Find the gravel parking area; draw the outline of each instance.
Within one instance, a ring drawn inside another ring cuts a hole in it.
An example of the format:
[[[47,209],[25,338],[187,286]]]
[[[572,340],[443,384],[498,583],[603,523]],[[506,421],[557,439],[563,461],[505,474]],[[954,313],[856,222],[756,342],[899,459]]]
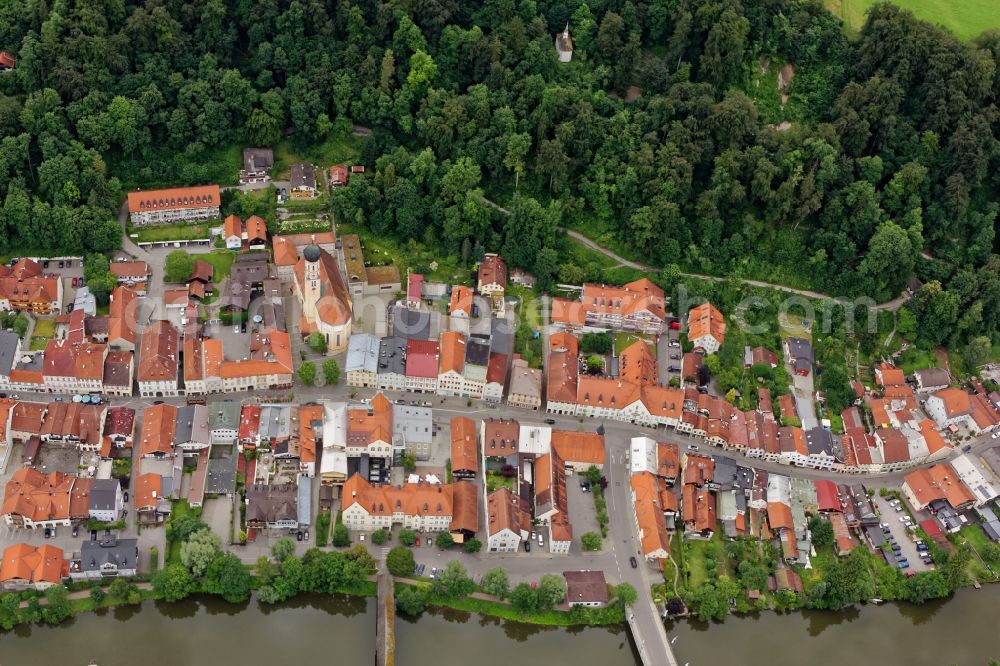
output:
[[[223,544],[229,544],[231,540],[231,531],[233,502],[230,498],[220,497],[205,500],[202,507],[202,519],[219,538]]]
[[[40,447],[36,468],[44,473],[59,472],[72,475],[76,475],[80,472],[79,468],[81,460],[80,452],[73,446],[62,446],[48,442]]]
[[[875,494],[874,502],[882,523],[887,524],[891,535],[899,545],[902,557],[906,558],[910,566],[906,571],[921,572],[929,570],[934,567],[924,564],[916,547],[912,533],[908,530],[900,519],[909,515],[906,510],[898,512],[889,503],[892,498],[884,498]],[[887,542],[886,549],[891,556],[892,550]]]

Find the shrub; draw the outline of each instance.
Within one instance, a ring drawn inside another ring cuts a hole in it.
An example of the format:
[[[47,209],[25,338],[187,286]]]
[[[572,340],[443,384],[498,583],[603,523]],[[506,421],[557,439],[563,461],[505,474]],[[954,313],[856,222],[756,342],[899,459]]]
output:
[[[475,538],[473,538],[468,540],[463,544],[463,548],[465,552],[470,554],[479,552],[482,547],[482,542]]]
[[[581,544],[584,551],[597,551],[601,549],[602,543],[601,535],[594,532],[587,532],[581,536]]]
[[[399,535],[399,540],[402,545],[407,546],[413,546],[416,541],[416,534],[412,530],[406,529],[402,529]]]
[[[329,541],[329,535],[331,519],[331,515],[330,512],[321,512],[317,518],[316,525],[316,542],[318,546],[326,546]]]
[[[390,573],[395,576],[412,576],[415,564],[413,552],[408,548],[399,546],[391,549],[386,557],[386,565]]]
[[[372,543],[376,545],[383,545],[388,541],[389,535],[387,531],[383,529],[379,529],[374,532],[371,537]]]
[[[446,549],[450,547],[454,544],[454,540],[452,536],[449,532],[439,532],[435,539],[435,543],[439,549]]]
[[[345,547],[351,544],[348,529],[341,523],[339,523],[334,527],[332,543],[334,547]]]

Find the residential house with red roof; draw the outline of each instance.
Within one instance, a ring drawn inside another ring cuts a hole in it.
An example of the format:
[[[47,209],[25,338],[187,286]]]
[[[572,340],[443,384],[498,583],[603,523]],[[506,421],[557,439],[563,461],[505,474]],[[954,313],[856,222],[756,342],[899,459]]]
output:
[[[338,164],[331,166],[328,170],[328,183],[331,188],[338,188],[347,186],[349,179],[349,171],[346,164]]]
[[[117,286],[110,295],[108,345],[112,351],[135,351],[137,314],[136,292],[131,288],[124,286]]]
[[[26,467],[16,470],[8,481],[4,490],[4,500],[0,512],[8,525],[32,529],[70,525],[73,518],[85,518],[89,512],[87,502],[90,479],[84,479],[59,472],[50,472],[46,474],[33,468]],[[82,512],[73,513],[73,491],[78,484],[80,489],[76,494],[77,502],[82,501],[83,505]]]
[[[132,224],[136,226],[171,223],[181,221],[190,221],[214,219],[219,218],[221,198],[219,185],[207,185],[157,190],[128,192],[128,208]]]
[[[630,479],[632,504],[643,555],[648,561],[664,560],[670,557],[670,534],[667,524],[667,514],[676,512],[676,495],[674,497],[672,510],[664,505],[664,496],[673,494],[662,486],[662,481],[648,471],[633,473]]]
[[[355,474],[344,483],[342,495],[342,519],[349,530],[372,531],[379,529],[390,529],[395,524],[401,524],[404,528],[422,532],[436,532],[447,531],[464,538],[478,529],[478,494],[475,490],[475,485],[462,481],[449,484],[434,484],[424,481],[406,484],[400,487],[386,486],[373,486],[359,474]],[[460,491],[455,489],[460,486],[465,486]]]
[[[476,425],[474,421],[469,418],[456,416],[452,418],[450,423],[451,441],[451,469],[454,477],[464,479],[473,479],[477,476],[479,461],[479,450]]]
[[[391,403],[382,393],[378,393],[365,408],[348,408],[347,417],[346,450],[348,457],[357,457],[365,455],[375,458],[384,458],[389,465],[393,456],[393,412]]]
[[[57,314],[62,312],[63,298],[63,290],[62,281],[59,276],[43,274],[42,267],[32,259],[23,258],[12,267],[0,266],[0,310],[28,312],[39,315]]]
[[[528,539],[531,529],[531,512],[527,501],[515,494],[505,487],[501,488],[487,495],[488,547],[488,552],[518,552],[522,541]]]
[[[133,395],[134,367],[134,354],[130,351],[108,351],[105,357],[102,385],[103,392],[108,395],[127,397]]]
[[[179,334],[168,321],[158,320],[153,322],[142,332],[139,353],[138,365],[136,374],[141,397],[178,396],[180,391],[179,381],[180,355]]]
[[[60,583],[69,576],[69,561],[65,556],[63,550],[48,544],[36,547],[25,543],[20,543],[9,546],[5,549],[0,560],[0,590],[19,590],[32,589],[41,591]]]
[[[950,463],[939,463],[927,468],[913,471],[905,476],[902,488],[904,496],[915,510],[922,511],[935,501],[945,501],[952,508],[959,511],[971,507],[976,501],[976,497],[964,483]]]
[[[486,382],[484,386],[482,397],[485,401],[495,404],[499,404],[503,399],[508,371],[508,355],[500,352],[491,351],[489,357],[489,364],[487,368]]]
[[[224,221],[224,231],[223,236],[227,249],[234,250],[261,250],[265,248],[267,235],[265,221],[257,215],[252,215],[245,221],[235,215],[228,215]]]
[[[452,330],[441,334],[439,348],[439,368],[437,380],[437,393],[446,396],[455,396],[464,394],[464,368],[466,349],[466,339],[460,332]]]
[[[724,341],[726,329],[726,324],[722,313],[710,303],[704,303],[691,309],[688,314],[688,339],[694,346],[695,350],[700,350],[707,354],[712,354],[718,351]]]
[[[14,57],[8,51],[0,51],[0,72],[6,72],[14,70],[16,65]]]
[[[107,354],[107,345],[84,342],[73,344],[67,339],[62,340],[48,340],[44,356],[43,380],[46,388],[53,393],[92,392],[102,392],[104,365]]]
[[[318,452],[323,445],[324,406],[320,405],[304,405],[299,408],[298,420],[299,436],[299,451],[300,473],[310,479],[315,475]]]
[[[407,391],[425,392],[432,393],[437,391],[439,375],[439,342],[435,340],[429,340],[409,339],[407,343],[407,348],[405,360],[405,387]]]
[[[493,253],[486,253],[479,265],[478,271],[477,292],[490,300],[492,313],[496,316],[504,316],[504,298],[508,275],[508,271],[506,263],[500,255]]]
[[[206,379],[212,377],[217,364],[223,392],[251,391],[267,389],[281,389],[291,387],[293,370],[292,348],[289,334],[278,330],[272,330],[266,333],[256,333],[251,336],[249,359],[225,360],[222,354],[222,346],[211,340],[205,340],[204,370]],[[211,382],[206,382],[206,389],[212,387]]]
[[[148,282],[151,272],[148,264],[144,261],[136,260],[138,261],[119,261],[111,262],[109,266],[111,272],[116,278],[118,284],[131,287]]]
[[[103,459],[111,457],[113,450],[131,449],[134,441],[135,419],[136,413],[134,409],[124,406],[112,406],[107,409],[102,434],[102,441],[100,453]]]
[[[574,301],[558,298],[553,299],[551,317],[553,322],[576,328],[586,325],[634,330],[650,333],[660,333],[665,315],[665,298],[662,290],[645,277],[620,287],[584,283],[580,301]]]
[[[944,427],[955,425],[964,427],[974,434],[995,429],[1000,422],[1000,414],[981,394],[970,394],[961,389],[952,387],[936,392],[928,397],[924,406],[927,412],[939,426]]]
[[[163,458],[174,454],[179,412],[176,406],[165,403],[146,407],[143,412],[139,446],[139,456],[144,457],[152,457]]]

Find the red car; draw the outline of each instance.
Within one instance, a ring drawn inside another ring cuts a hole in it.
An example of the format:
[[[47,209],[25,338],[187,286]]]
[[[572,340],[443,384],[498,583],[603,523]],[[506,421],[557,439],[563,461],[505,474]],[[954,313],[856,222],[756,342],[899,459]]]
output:
[[[419,537],[416,537],[415,545],[418,547],[421,546],[421,541]]]
[[[73,276],[71,284],[73,288],[77,287],[78,283],[78,278],[74,277]]]

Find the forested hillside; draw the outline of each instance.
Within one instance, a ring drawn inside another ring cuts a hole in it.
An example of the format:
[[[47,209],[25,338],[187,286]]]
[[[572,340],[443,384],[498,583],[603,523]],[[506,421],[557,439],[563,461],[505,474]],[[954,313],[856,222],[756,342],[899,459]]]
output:
[[[567,258],[557,226],[607,232],[646,262],[722,275],[730,273],[882,300],[898,294],[913,273],[930,283],[911,313],[929,342],[995,332],[1000,318],[1000,265],[996,239],[1000,33],[987,33],[968,45],[888,4],[876,5],[854,43],[818,0],[491,0],[465,3],[455,0],[11,0],[0,4],[0,45],[18,58],[16,71],[0,77],[0,236],[1,250],[29,248],[105,249],[115,244],[113,221],[124,186],[200,183],[214,175],[219,152],[236,145],[273,145],[284,138],[304,147],[360,123],[374,130],[362,153],[371,177],[355,179],[333,202],[341,219],[466,258],[494,249],[548,281],[585,279],[589,270]],[[552,38],[568,24],[576,47],[572,63],[558,63]],[[783,104],[775,87],[774,72],[786,62],[795,67]]]

